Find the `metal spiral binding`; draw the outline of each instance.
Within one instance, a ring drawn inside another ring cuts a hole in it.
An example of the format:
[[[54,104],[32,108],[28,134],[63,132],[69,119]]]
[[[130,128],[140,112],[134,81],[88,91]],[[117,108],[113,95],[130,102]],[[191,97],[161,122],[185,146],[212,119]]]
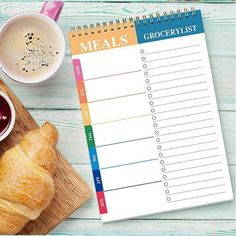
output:
[[[152,14],[140,16],[136,16],[135,18],[132,17],[128,18],[124,18],[121,20],[118,19],[114,21],[105,22],[99,23],[80,26],[75,27],[71,27],[70,30],[72,33],[72,37],[85,35],[98,33],[107,32],[108,30],[112,31],[116,30],[125,29],[129,27],[134,27],[134,20],[137,26],[140,26],[142,22],[143,26],[144,25],[150,24],[161,23],[161,16],[162,16],[164,21],[171,21],[176,19],[174,18],[182,19],[183,17],[187,18],[191,16],[193,17],[196,16],[196,12],[194,7],[193,6],[189,12],[187,8],[182,9],[184,10],[182,12],[179,8],[175,13],[172,9],[170,12],[163,11],[162,15],[159,12]]]

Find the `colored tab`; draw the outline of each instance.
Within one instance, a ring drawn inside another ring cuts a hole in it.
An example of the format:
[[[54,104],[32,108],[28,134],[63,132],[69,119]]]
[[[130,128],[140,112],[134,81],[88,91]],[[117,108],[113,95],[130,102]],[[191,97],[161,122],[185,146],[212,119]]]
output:
[[[77,80],[76,82],[77,84],[77,88],[79,96],[80,101],[81,105],[83,103],[87,103],[86,91],[84,86],[84,82],[82,81]]]
[[[79,59],[73,59],[73,67],[76,80],[82,80],[83,82],[83,76],[82,72],[81,63]]]
[[[92,170],[97,170],[99,169],[99,165],[97,155],[96,148],[89,148],[89,153],[91,165],[92,166]]]
[[[97,197],[97,198],[99,209],[100,214],[103,214],[108,213],[105,199],[105,195],[104,192],[98,192],[96,193]]]
[[[82,72],[81,63],[79,59],[73,59],[73,67],[76,80],[77,88],[80,100],[80,103],[87,103],[87,100],[86,93],[83,80],[83,76]]]
[[[80,106],[82,110],[82,114],[84,126],[90,125],[91,123],[89,110],[88,105],[87,103],[82,103]]]
[[[96,191],[97,192],[103,191],[103,187],[101,178],[100,171],[98,170],[93,170],[93,176],[95,185]]]
[[[204,32],[202,20],[201,15],[201,11],[197,9],[196,15],[192,15],[192,12],[188,12],[188,16],[184,15],[187,13],[181,13],[181,19],[179,19],[179,14],[174,14],[174,17],[170,15],[164,16],[160,16],[160,18],[155,17],[153,18],[148,18],[144,20],[135,21],[136,35],[137,33],[138,43],[145,43],[155,41],[184,36],[196,34]]]
[[[86,135],[87,143],[89,148],[94,147],[95,147],[95,143],[94,138],[92,127],[91,125],[87,125],[89,126],[84,126],[85,131]]]
[[[89,52],[109,49],[126,46],[137,44],[137,39],[134,24],[133,22],[126,22],[124,23],[120,23],[108,25],[98,28],[87,29],[81,32],[76,31],[74,32],[69,32],[68,34],[70,45],[72,55],[80,54]]]

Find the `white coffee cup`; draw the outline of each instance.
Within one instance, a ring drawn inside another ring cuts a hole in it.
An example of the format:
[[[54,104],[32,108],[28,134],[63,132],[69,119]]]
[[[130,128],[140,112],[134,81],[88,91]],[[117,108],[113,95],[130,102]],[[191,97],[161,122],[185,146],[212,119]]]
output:
[[[46,2],[40,13],[33,12],[29,12],[18,14],[12,17],[5,22],[0,29],[0,43],[4,35],[10,28],[13,23],[21,19],[28,18],[42,22],[43,22],[45,29],[48,27],[48,30],[53,30],[57,38],[58,49],[59,53],[56,60],[50,68],[44,72],[38,75],[30,77],[30,79],[12,72],[12,71],[4,61],[4,58],[2,58],[0,53],[0,67],[5,74],[10,78],[18,82],[26,84],[36,84],[49,79],[53,77],[58,70],[62,63],[64,58],[65,52],[65,40],[62,32],[56,22],[61,12],[63,6],[63,2]]]
[[[0,134],[0,141],[4,140],[10,133],[11,132],[13,128],[15,123],[16,115],[15,109],[13,104],[9,97],[4,93],[1,90],[0,92],[0,96],[4,98],[5,102],[6,101],[10,108],[11,116],[11,120],[9,126],[8,126],[6,131],[4,133]]]

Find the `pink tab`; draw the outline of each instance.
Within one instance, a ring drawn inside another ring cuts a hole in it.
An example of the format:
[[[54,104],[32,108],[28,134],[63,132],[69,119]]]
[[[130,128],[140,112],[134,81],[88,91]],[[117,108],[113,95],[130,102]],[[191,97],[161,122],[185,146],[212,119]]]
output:
[[[76,80],[83,81],[83,76],[82,72],[81,63],[79,59],[73,59],[73,67]]]
[[[98,203],[100,214],[104,214],[107,213],[107,208],[105,198],[104,192],[98,192],[96,193],[97,197]]]

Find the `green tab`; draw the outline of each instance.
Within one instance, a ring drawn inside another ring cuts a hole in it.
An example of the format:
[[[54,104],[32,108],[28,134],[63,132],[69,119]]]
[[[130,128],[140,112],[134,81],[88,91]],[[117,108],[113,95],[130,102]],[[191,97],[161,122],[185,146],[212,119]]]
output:
[[[87,143],[89,148],[94,147],[95,147],[95,143],[94,139],[93,130],[91,125],[86,126],[85,127],[84,126],[86,135]]]

